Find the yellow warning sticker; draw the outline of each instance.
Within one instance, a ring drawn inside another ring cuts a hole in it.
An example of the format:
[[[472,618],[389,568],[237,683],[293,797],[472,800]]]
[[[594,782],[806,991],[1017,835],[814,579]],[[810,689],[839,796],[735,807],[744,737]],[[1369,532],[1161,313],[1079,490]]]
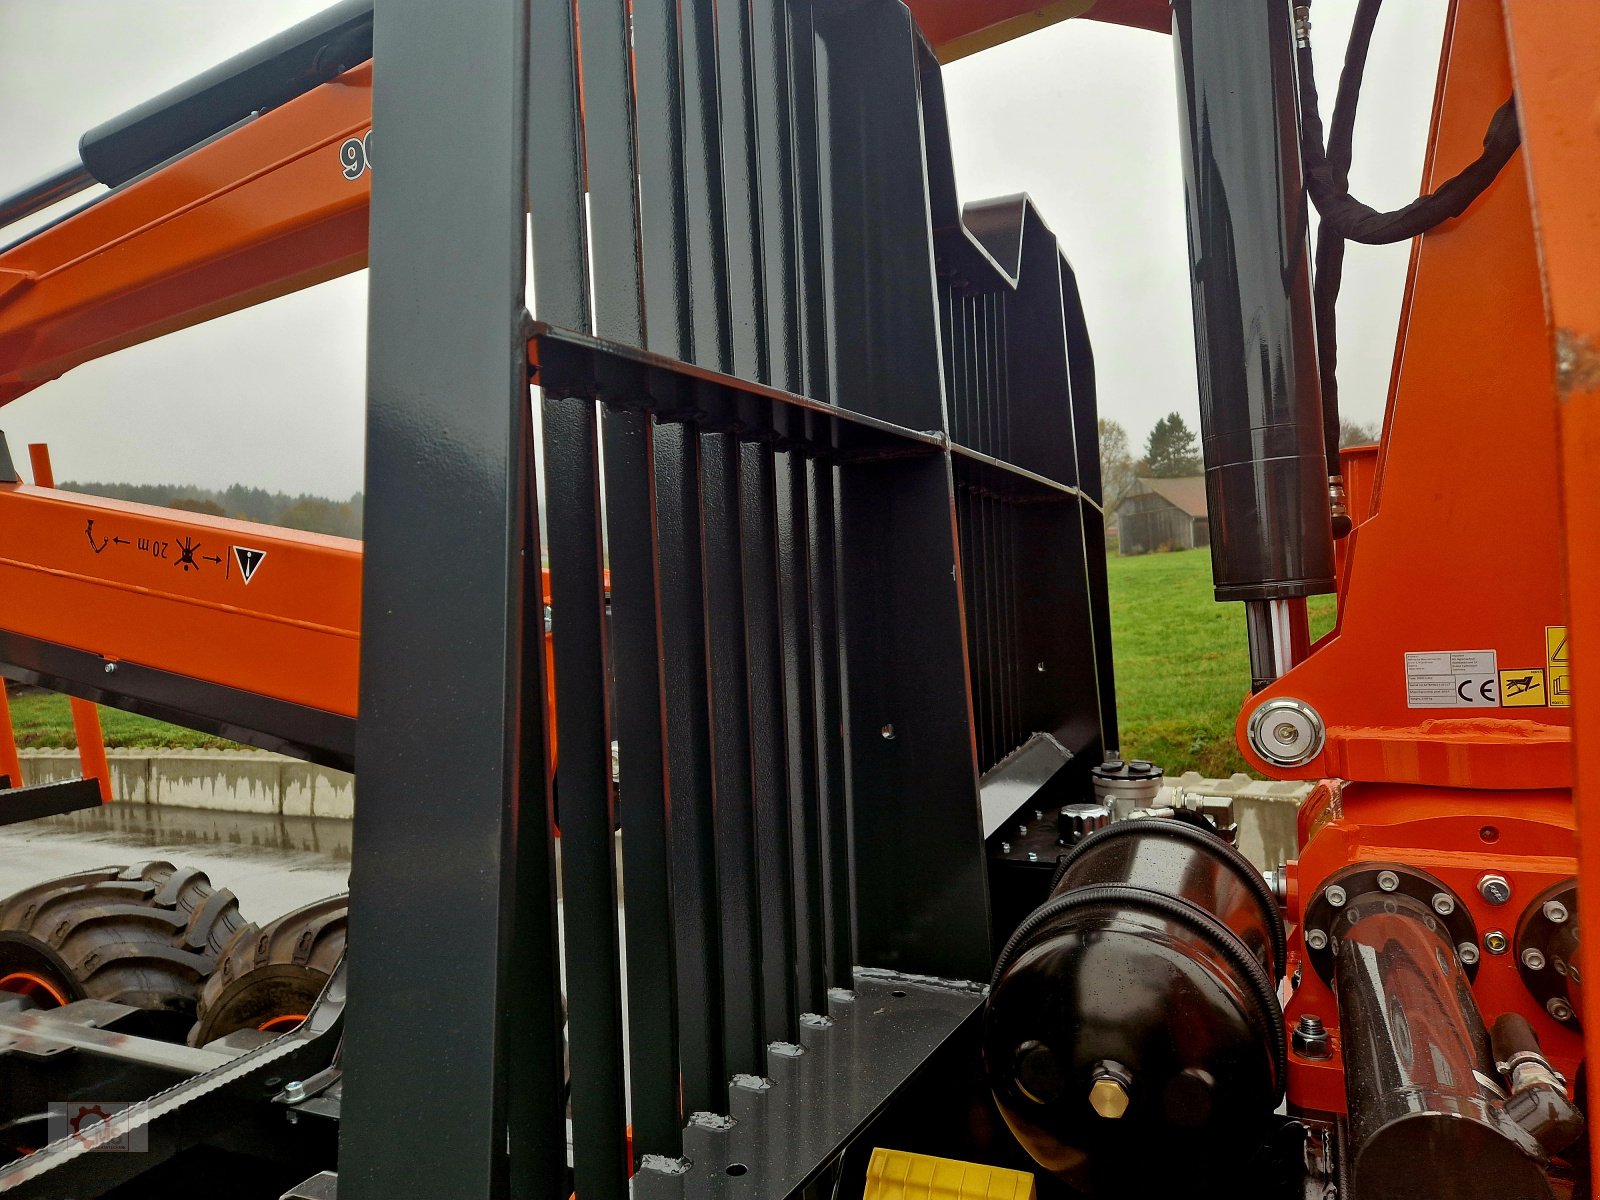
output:
[[[1548,666],[1566,666],[1569,662],[1567,643],[1567,628],[1563,626],[1546,626],[1545,633]]]
[[[1571,701],[1570,658],[1568,647],[1568,629],[1564,626],[1546,626],[1545,637],[1547,654],[1548,700],[1543,702],[1553,706],[1569,706]]]
[[[1533,706],[1546,706],[1549,702],[1545,689],[1545,668],[1530,668],[1528,669],[1502,670],[1498,671],[1501,704],[1506,707]]]

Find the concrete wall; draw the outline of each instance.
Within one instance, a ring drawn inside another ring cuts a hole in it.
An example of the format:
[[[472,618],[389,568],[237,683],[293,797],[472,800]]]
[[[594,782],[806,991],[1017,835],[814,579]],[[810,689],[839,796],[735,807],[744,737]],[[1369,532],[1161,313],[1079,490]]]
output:
[[[112,750],[107,753],[112,767],[114,796],[119,802],[177,808],[299,817],[352,818],[354,803],[353,776],[266,752],[212,750]],[[1296,825],[1299,803],[1310,789],[1309,783],[1260,781],[1241,774],[1228,779],[1209,779],[1190,773],[1169,779],[1156,804],[1181,803],[1183,793],[1234,797],[1239,849],[1261,869],[1270,869],[1297,854]],[[75,750],[26,750],[22,752],[24,782],[29,785],[79,777],[79,764]]]
[[[114,797],[118,802],[257,814],[350,818],[353,814],[353,776],[266,752],[218,750],[114,750],[109,751]],[[21,755],[25,785],[44,783],[79,777],[81,771],[75,750],[24,750]]]

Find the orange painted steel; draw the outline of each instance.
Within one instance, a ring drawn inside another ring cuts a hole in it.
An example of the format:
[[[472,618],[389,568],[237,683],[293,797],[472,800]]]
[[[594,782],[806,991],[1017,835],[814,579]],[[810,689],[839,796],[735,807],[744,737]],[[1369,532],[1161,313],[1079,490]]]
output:
[[[9,701],[4,680],[0,678],[0,774],[8,778],[12,787],[19,787],[23,785],[20,760],[13,727]]]
[[[1561,520],[1546,536],[1562,531],[1559,547],[1567,584],[1567,624],[1575,677],[1573,762],[1579,839],[1579,910],[1592,915],[1580,932],[1580,954],[1587,967],[1600,958],[1600,818],[1600,709],[1584,707],[1584,648],[1600,644],[1600,493],[1595,484],[1596,463],[1600,463],[1600,266],[1600,16],[1588,0],[1505,0],[1505,14],[1517,91],[1548,322],[1545,351],[1555,368],[1538,403],[1557,414],[1560,452]],[[1582,1016],[1590,1038],[1600,1042],[1600,998],[1585,997]],[[1590,1122],[1591,1155],[1600,1154],[1600,1123]]]
[[[1340,870],[1359,864],[1401,863],[1439,878],[1471,916],[1479,936],[1496,929],[1512,938],[1525,905],[1549,886],[1572,878],[1578,867],[1570,794],[1562,789],[1495,792],[1491,808],[1483,792],[1406,785],[1322,782],[1303,804],[1300,813],[1300,859],[1288,865],[1291,971],[1304,962],[1300,984],[1286,1005],[1285,1020],[1290,1032],[1303,1014],[1321,1017],[1333,1033],[1334,1058],[1319,1061],[1290,1055],[1289,1102],[1311,1109],[1343,1112],[1345,1105],[1337,1005],[1331,990],[1307,961],[1301,922],[1309,898]],[[1551,1061],[1571,1080],[1584,1053],[1583,1037],[1553,1020],[1522,983],[1515,954],[1482,953],[1472,991],[1488,1021],[1503,1012],[1520,1012],[1533,1024]],[[1511,900],[1503,905],[1492,905],[1478,892],[1478,879],[1492,871],[1510,883]]]
[[[1409,708],[1405,654],[1410,652],[1495,651],[1499,670],[1543,671],[1546,665],[1545,629],[1564,624],[1559,546],[1549,532],[1560,523],[1552,372],[1523,156],[1520,152],[1465,214],[1422,237],[1405,299],[1400,347],[1376,469],[1371,514],[1347,539],[1337,627],[1306,660],[1244,704],[1236,732],[1250,766],[1268,776],[1348,779],[1490,789],[1560,788],[1571,785],[1570,707]],[[1495,5],[1462,4],[1452,23],[1426,171],[1429,190],[1477,156],[1489,117],[1512,89],[1503,25]],[[1245,731],[1256,707],[1277,696],[1309,703],[1328,725],[1324,751],[1299,769],[1274,768],[1251,751]]]
[[[113,802],[112,781],[98,705],[77,697],[71,697],[69,702],[80,763],[80,771],[83,778],[96,780],[103,804]],[[47,444],[29,444],[29,456],[35,485],[52,489],[55,485],[53,468]]]
[[[8,531],[0,553],[0,629],[33,639],[349,717],[356,717],[362,547],[359,541],[20,484],[0,484],[0,527]],[[237,550],[263,555],[246,581]],[[547,674],[553,682],[552,637],[545,632]],[[546,697],[550,707],[553,763],[553,689]],[[549,577],[543,572],[544,603],[549,604]],[[4,742],[0,739],[0,772],[4,771]]]
[[[345,716],[355,716],[358,654],[361,546],[356,541],[16,484],[0,486],[0,527],[9,531],[0,552],[0,627],[17,634],[99,655],[110,662],[127,661]],[[265,554],[247,582],[236,548]]]
[[[370,127],[370,62],[239,127],[0,254],[0,406],[87,360],[358,269],[365,265],[370,174],[347,179],[339,157],[341,144]]]
[[[1600,120],[1600,11],[1585,3],[1506,0],[1504,6],[1455,4],[1448,26],[1426,172],[1429,189],[1476,155],[1489,115],[1512,89],[1513,53],[1525,148],[1465,216],[1426,235],[1414,246],[1382,442],[1343,455],[1355,531],[1340,552],[1339,624],[1306,661],[1246,704],[1237,730],[1243,746],[1250,712],[1268,697],[1291,696],[1311,704],[1328,722],[1327,748],[1301,770],[1272,769],[1251,754],[1252,765],[1268,774],[1322,779],[1300,810],[1299,859],[1285,868],[1291,964],[1306,964],[1284,1014],[1290,1030],[1303,1015],[1319,1016],[1332,1027],[1333,1058],[1318,1061],[1291,1054],[1289,1100],[1305,1108],[1341,1111],[1345,1100],[1335,997],[1307,960],[1302,924],[1309,902],[1340,870],[1360,864],[1399,863],[1433,874],[1472,918],[1480,940],[1494,929],[1512,939],[1528,904],[1553,885],[1579,879],[1580,909],[1600,910],[1600,790],[1600,733],[1580,707],[1544,702],[1477,715],[1406,708],[1405,652],[1494,650],[1497,670],[1538,677],[1554,687],[1547,627],[1556,627],[1568,658],[1574,634],[1600,628],[1600,498],[1591,480],[1600,454],[1600,354],[1584,353],[1600,344]],[[1484,951],[1472,991],[1487,1020],[1515,1011],[1531,1020],[1551,1061],[1572,1080],[1586,1055],[1585,1038],[1552,1018],[1522,982],[1516,954]],[[1512,898],[1494,906],[1478,884],[1490,872],[1506,879]],[[1600,1032],[1600,1007],[1586,1001],[1585,1027]],[[1592,930],[1581,939],[1586,963],[1600,956]]]
[[[371,130],[371,62],[233,129],[0,254],[0,407],[76,366],[109,353],[360,269],[366,262],[370,169],[347,172],[340,148]],[[1040,6],[1011,0],[913,0],[911,7],[937,46],[987,31],[985,45],[1015,37],[1040,23],[1029,18]],[[1098,0],[1087,17],[1146,27],[1168,29],[1167,0]],[[1087,0],[1066,0],[1052,6],[1062,19],[1089,6]]]

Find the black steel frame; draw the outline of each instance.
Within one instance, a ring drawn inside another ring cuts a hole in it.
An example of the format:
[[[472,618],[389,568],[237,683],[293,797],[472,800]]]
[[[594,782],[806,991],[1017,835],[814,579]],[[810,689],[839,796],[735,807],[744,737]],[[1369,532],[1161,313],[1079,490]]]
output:
[[[527,1196],[641,1197],[788,1195],[811,1184],[978,1011],[992,956],[979,775],[1040,734],[1078,771],[1115,745],[1092,363],[1072,269],[1025,198],[959,209],[937,65],[899,0],[485,0],[461,5],[387,0],[376,8],[374,122],[386,147],[371,206],[366,548],[359,728],[307,728],[294,745],[359,764],[342,1092],[338,1192],[344,1198]],[[549,739],[541,566],[549,565],[557,746]],[[182,694],[168,712],[240,711],[238,698]],[[92,660],[36,673],[88,688]],[[184,681],[147,680],[128,694],[173,697]],[[249,728],[279,728],[302,715],[247,713]]]
[[[1091,360],[1071,269],[1025,202],[958,212],[936,64],[896,0],[633,1],[609,0],[440,6],[391,0],[377,12],[375,120],[394,164],[374,186],[363,680],[350,1030],[340,1188],[346,1196],[551,1194],[567,1187],[555,999],[564,981],[570,1034],[573,1185],[588,1200],[645,1192],[782,1194],[805,1183],[915,1070],[919,1057],[885,1074],[897,1034],[849,1017],[863,968],[896,973],[895,996],[926,997],[919,1036],[935,1047],[977,1008],[979,981],[991,964],[978,774],[1038,731],[1087,764],[1114,742]],[[559,967],[536,566],[550,567],[559,757],[563,977]],[[726,1113],[780,1126],[797,1120],[796,1094],[827,1118],[755,1136],[738,1174],[712,1169]],[[419,978],[444,969],[472,995],[448,1016],[420,1002]],[[532,214],[533,320],[521,315],[525,202]],[[529,382],[542,389],[542,489],[530,445]],[[806,1146],[801,1164],[760,1146]]]

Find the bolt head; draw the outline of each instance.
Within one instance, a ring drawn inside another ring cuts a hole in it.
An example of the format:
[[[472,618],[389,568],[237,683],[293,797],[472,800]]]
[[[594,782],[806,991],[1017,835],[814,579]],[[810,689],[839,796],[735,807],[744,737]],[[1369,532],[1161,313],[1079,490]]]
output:
[[[1505,954],[1509,948],[1509,940],[1504,932],[1500,930],[1493,930],[1486,932],[1483,938],[1484,947],[1489,953],[1497,956]]]
[[[1272,732],[1276,740],[1285,745],[1292,745],[1300,739],[1300,732],[1295,726],[1287,722],[1279,723]]]
[[[1308,947],[1315,951],[1320,951],[1327,947],[1328,941],[1327,934],[1321,929],[1310,929],[1305,934],[1304,939]]]
[[[1000,844],[1000,850],[1002,854],[1010,854],[1012,846],[1010,842],[1002,841]]]
[[[1320,1017],[1312,1014],[1308,1014],[1299,1018],[1292,1037],[1292,1047],[1296,1055],[1306,1059],[1321,1060],[1331,1057],[1331,1048],[1325,1025]]]
[[[1479,952],[1475,944],[1463,942],[1457,946],[1458,956],[1463,965],[1470,966],[1476,964],[1479,960]]]
[[[1109,1076],[1102,1076],[1094,1081],[1090,1089],[1089,1100],[1090,1105],[1099,1116],[1105,1119],[1121,1119],[1129,1106],[1129,1099],[1125,1086],[1118,1080]]]
[[[1325,890],[1324,894],[1329,905],[1335,908],[1341,908],[1347,903],[1347,894],[1344,888],[1338,885],[1330,885]]]
[[[1483,875],[1478,882],[1478,891],[1485,901],[1492,905],[1503,905],[1510,899],[1512,891],[1509,881],[1502,875],[1492,873]]]
[[[892,740],[896,737],[893,723],[886,723],[881,727],[880,734],[884,740]]]
[[[1565,923],[1569,917],[1568,909],[1560,901],[1552,900],[1544,904],[1542,910],[1544,915],[1551,923],[1559,925]]]
[[[1553,1018],[1562,1022],[1571,1020],[1574,1014],[1570,1004],[1565,1000],[1559,997],[1553,997],[1547,1002],[1546,1009]]]
[[[1377,884],[1380,890],[1387,893],[1391,893],[1397,890],[1399,885],[1399,876],[1393,871],[1386,870],[1378,873]]]
[[[1028,832],[1028,826],[1025,824],[1019,824],[1017,828],[1018,836],[1026,836]]]
[[[1029,851],[1027,856],[1030,863],[1035,863],[1039,861],[1039,856],[1037,852],[1033,852]]]
[[[1541,951],[1534,947],[1528,947],[1522,952],[1520,959],[1523,966],[1530,970],[1542,970],[1546,964],[1545,957]]]
[[[1449,916],[1454,912],[1456,905],[1454,897],[1444,892],[1438,892],[1432,897],[1431,904],[1436,913],[1442,916]]]

